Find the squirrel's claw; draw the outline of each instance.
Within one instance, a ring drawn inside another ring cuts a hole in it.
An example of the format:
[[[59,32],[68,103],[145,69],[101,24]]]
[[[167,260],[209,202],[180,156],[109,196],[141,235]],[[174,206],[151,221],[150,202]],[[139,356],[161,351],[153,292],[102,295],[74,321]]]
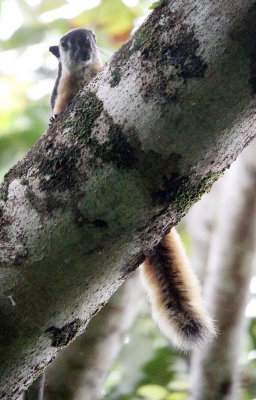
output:
[[[58,116],[58,114],[53,114],[49,119],[48,128],[50,128],[56,120],[56,119]]]

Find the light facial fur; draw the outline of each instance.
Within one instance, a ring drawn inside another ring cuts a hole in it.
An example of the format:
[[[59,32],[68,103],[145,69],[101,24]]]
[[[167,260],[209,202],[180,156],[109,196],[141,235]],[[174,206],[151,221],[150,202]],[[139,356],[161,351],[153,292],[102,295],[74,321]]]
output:
[[[60,42],[59,48],[60,52],[60,57],[63,69],[66,69],[70,72],[78,72],[78,71],[92,68],[94,69],[96,65],[102,64],[99,55],[96,44],[96,38],[94,34],[91,30],[85,29],[74,29],[61,37]]]
[[[91,30],[85,29],[74,29],[61,37],[59,46],[52,46],[49,48],[50,52],[56,56],[59,64],[58,75],[53,91],[51,99],[52,114],[59,114],[85,84],[89,82],[102,67],[102,62],[97,48],[95,35]]]

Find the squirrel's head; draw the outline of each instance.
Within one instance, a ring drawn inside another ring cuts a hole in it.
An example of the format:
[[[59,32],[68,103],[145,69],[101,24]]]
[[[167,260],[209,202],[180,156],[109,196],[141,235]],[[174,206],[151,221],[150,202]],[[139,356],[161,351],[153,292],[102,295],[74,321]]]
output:
[[[97,57],[99,58],[96,43],[96,38],[94,34],[91,30],[85,29],[73,29],[63,36],[61,37],[59,46],[51,46],[49,49],[50,52],[55,55],[62,64],[62,68],[66,69],[70,71],[74,71],[79,70],[85,66],[95,63]]]

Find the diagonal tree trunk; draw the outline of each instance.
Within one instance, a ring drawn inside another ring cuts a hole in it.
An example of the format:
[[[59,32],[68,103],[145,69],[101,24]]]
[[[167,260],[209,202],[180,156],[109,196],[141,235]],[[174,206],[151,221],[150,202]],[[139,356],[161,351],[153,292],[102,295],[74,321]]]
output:
[[[41,139],[21,162],[8,173],[0,190],[1,257],[0,334],[0,396],[3,400],[16,398],[53,358],[57,350],[83,331],[95,310],[111,296],[129,272],[136,267],[165,234],[235,158],[255,134],[255,111],[256,67],[255,62],[256,34],[255,2],[251,0],[223,0],[169,1],[165,0],[150,16],[146,22],[112,59],[99,75],[78,95],[53,126]]]

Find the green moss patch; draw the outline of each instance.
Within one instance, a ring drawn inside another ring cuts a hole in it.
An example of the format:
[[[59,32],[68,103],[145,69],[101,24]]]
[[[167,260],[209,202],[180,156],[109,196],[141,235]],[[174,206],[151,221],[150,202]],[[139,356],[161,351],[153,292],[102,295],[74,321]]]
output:
[[[81,137],[88,136],[90,133],[95,121],[99,116],[103,110],[103,102],[97,98],[96,94],[89,91],[87,91],[83,97],[76,102],[73,110],[75,117],[70,121],[66,121],[62,122],[62,128],[65,128],[67,125],[72,127],[77,132],[76,136]]]

